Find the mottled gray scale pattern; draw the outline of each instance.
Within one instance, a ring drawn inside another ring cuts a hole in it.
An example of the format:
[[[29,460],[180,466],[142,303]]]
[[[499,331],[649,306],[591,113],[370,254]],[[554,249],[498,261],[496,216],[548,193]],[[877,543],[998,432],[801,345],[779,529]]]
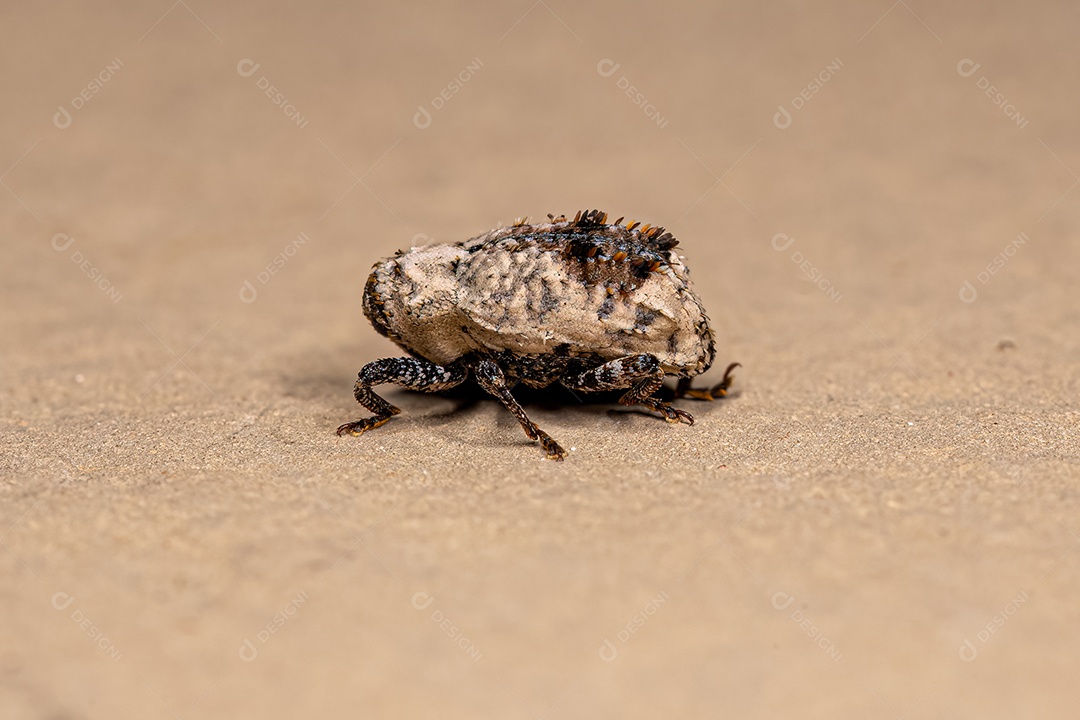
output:
[[[611,295],[607,295],[603,300],[597,310],[597,320],[605,320],[615,311],[615,303],[614,299]]]
[[[609,360],[637,352],[655,355],[667,373],[690,376],[706,371],[713,360],[713,334],[700,302],[692,288],[683,259],[673,250],[651,246],[649,234],[623,226],[599,225],[584,229],[570,222],[503,227],[464,242],[410,249],[376,266],[366,294],[379,297],[377,306],[366,298],[364,308],[372,322],[406,350],[437,363],[448,363],[470,354],[511,353],[524,356],[545,355],[560,345],[568,355],[593,354]]]

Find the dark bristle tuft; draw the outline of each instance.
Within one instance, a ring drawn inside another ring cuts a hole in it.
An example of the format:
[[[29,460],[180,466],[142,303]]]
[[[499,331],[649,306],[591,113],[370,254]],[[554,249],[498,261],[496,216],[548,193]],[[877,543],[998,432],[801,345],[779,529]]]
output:
[[[666,232],[650,239],[650,244],[657,249],[663,251],[669,250],[677,246],[678,240],[670,233]]]
[[[575,217],[574,224],[584,227],[592,227],[606,224],[607,214],[597,209],[592,210],[579,211]]]

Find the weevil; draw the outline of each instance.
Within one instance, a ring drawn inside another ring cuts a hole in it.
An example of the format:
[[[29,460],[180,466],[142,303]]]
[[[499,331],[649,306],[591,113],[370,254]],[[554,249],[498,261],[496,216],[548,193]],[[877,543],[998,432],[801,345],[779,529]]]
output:
[[[576,392],[624,391],[620,404],[649,408],[671,423],[694,423],[693,415],[657,397],[667,375],[678,377],[674,396],[711,400],[727,395],[737,363],[730,363],[718,384],[708,388],[691,388],[691,379],[709,370],[715,358],[714,334],[701,301],[692,288],[685,260],[674,251],[678,241],[666,229],[619,219],[609,224],[607,213],[593,210],[578,212],[573,219],[548,215],[548,223],[532,224],[525,218],[462,242],[413,247],[375,264],[363,292],[363,311],[378,332],[399,345],[410,356],[376,360],[360,369],[353,396],[374,416],[341,425],[336,433],[358,435],[382,425],[401,411],[371,389],[388,382],[416,391],[439,392],[471,379],[496,398],[517,418],[529,439],[539,442],[549,459],[563,460],[566,451],[529,418],[511,392],[518,383],[541,389],[557,382]]]

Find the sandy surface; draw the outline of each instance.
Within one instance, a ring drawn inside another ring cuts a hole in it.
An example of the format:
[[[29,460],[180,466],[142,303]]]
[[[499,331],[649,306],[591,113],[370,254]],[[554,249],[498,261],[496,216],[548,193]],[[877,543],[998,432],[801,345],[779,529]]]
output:
[[[1,179],[0,441],[0,718],[547,717],[1074,718],[1080,585],[1078,446],[1080,148],[1076,3],[941,6],[919,1],[763,8],[670,3],[585,8],[549,1],[404,9],[313,3],[300,7],[169,1],[94,5],[6,3],[0,17]],[[395,351],[360,315],[361,286],[372,261],[418,240],[460,240],[515,218],[591,207],[668,226],[679,238],[720,338],[718,363],[742,361],[734,398],[710,405],[686,402],[699,421],[690,428],[602,405],[530,404],[533,419],[572,451],[564,464],[546,461],[498,403],[387,392],[406,413],[365,438],[336,438],[333,428],[360,415],[350,388],[362,364]]]

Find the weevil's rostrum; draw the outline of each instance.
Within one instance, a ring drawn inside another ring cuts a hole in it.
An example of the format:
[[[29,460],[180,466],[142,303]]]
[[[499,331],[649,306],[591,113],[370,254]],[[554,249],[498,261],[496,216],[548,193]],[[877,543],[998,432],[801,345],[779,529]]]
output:
[[[711,400],[726,393],[735,364],[730,365],[719,383],[710,389],[691,389],[689,379],[708,370],[715,359],[714,336],[702,304],[692,288],[684,260],[674,250],[678,241],[662,228],[619,219],[609,225],[606,213],[597,210],[580,212],[573,218],[547,216],[550,222],[535,225],[522,220],[463,242],[412,248],[376,264],[365,286],[363,310],[376,329],[407,351],[411,357],[378,360],[365,366],[359,374],[354,397],[375,416],[340,426],[338,434],[358,434],[383,424],[400,410],[372,392],[372,386],[389,382],[414,390],[433,392],[453,387],[472,377],[482,388],[499,399],[518,419],[529,438],[539,441],[550,459],[563,459],[566,451],[531,421],[509,391],[518,383],[541,388],[556,382],[576,391],[626,390],[619,403],[649,407],[671,422],[693,423],[693,416],[656,397],[667,374],[679,377],[674,396]]]

